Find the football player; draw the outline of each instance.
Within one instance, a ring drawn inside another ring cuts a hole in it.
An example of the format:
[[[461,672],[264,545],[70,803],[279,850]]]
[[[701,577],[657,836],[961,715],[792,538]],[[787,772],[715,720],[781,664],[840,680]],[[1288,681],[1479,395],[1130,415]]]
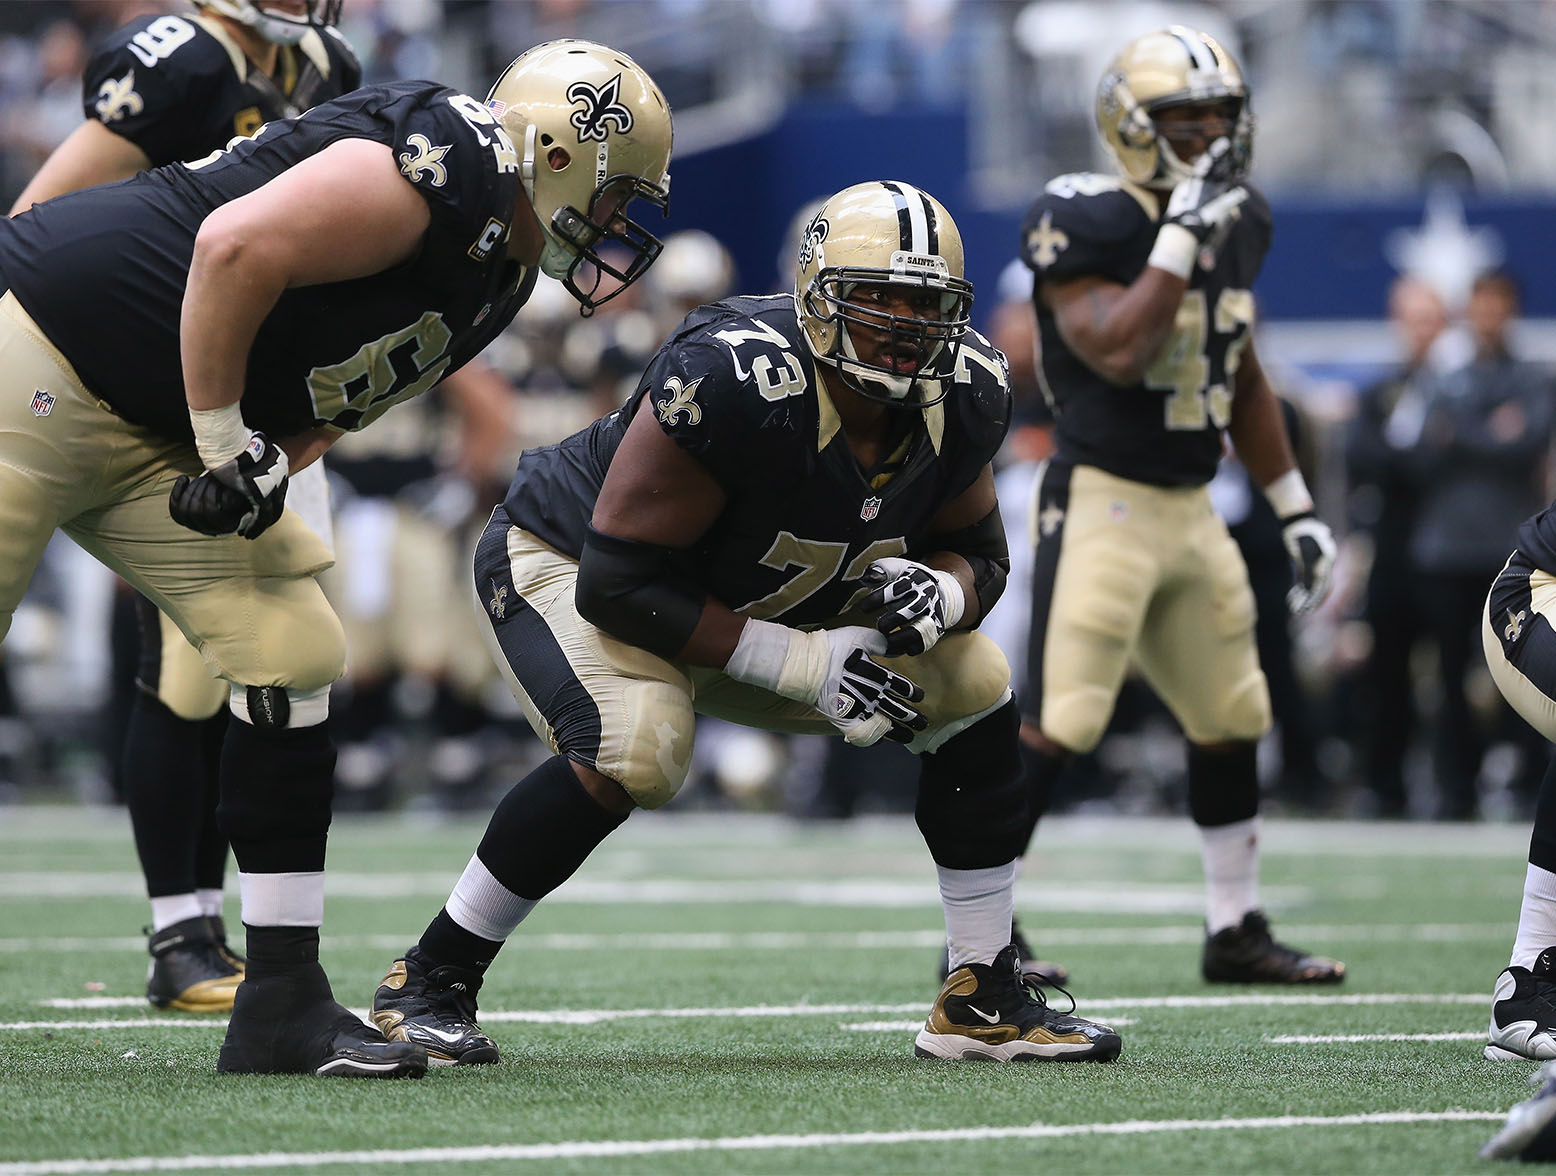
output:
[[[1042,473],[1032,509],[1035,563],[1022,739],[1035,820],[1068,756],[1089,752],[1102,739],[1126,670],[1133,661],[1179,722],[1188,739],[1188,807],[1200,832],[1207,893],[1206,980],[1231,982],[1334,983],[1344,978],[1344,965],[1274,941],[1257,897],[1258,817],[1257,741],[1272,724],[1268,690],[1256,656],[1253,601],[1246,568],[1206,492],[1227,438],[1280,517],[1297,576],[1288,601],[1297,615],[1316,607],[1329,589],[1335,547],[1295,463],[1277,399],[1253,348],[1254,283],[1270,240],[1268,204],[1246,181],[1254,132],[1248,92],[1234,59],[1209,35],[1174,26],[1133,40],[1108,65],[1098,92],[1096,121],[1119,174],[1067,174],[1050,182],[1023,219],[1020,249],[1033,274],[1042,384],[1056,419],[1057,451]]]
[[[373,1001],[373,1018],[392,1040],[424,1043],[434,1063],[494,1063],[499,1050],[474,1020],[482,977],[509,934],[633,809],[668,803],[687,778],[697,712],[768,731],[840,735],[861,746],[892,737],[922,757],[916,817],[938,868],[953,969],[914,1045],[920,1057],[1110,1061],[1121,1048],[1112,1029],[1054,1011],[1021,983],[1010,931],[1014,861],[1026,823],[1008,666],[992,641],[971,630],[1001,591],[1008,563],[990,463],[1010,420],[1005,358],[967,326],[971,296],[958,229],[940,203],[906,182],[866,182],[837,193],[812,217],[799,251],[794,293],[729,299],[693,310],[660,350],[626,404],[562,443],[526,452],[475,553],[474,585],[494,657],[531,724],[555,754],[503,798],[465,872],[418,942],[391,966]]]
[[[1556,508],[1555,504],[1526,521],[1519,529],[1515,549],[1489,591],[1482,622],[1482,644],[1491,675],[1507,702],[1547,740],[1556,740],[1556,587]],[[1556,1059],[1556,761],[1553,757],[1538,791],[1519,918],[1510,962],[1495,981],[1485,1058],[1496,1060]]]
[[[85,121],[55,151],[19,196],[11,215],[65,192],[129,177],[148,168],[207,155],[272,120],[286,118],[360,86],[361,69],[351,49],[334,27],[341,0],[310,4],[295,0],[197,0],[197,14],[140,17],[119,28],[90,60],[84,75]],[[125,798],[152,909],[147,997],[154,1006],[194,1011],[230,1010],[245,961],[228,946],[221,909],[228,845],[217,826],[218,770],[228,691],[170,620],[137,594],[141,656],[123,751]],[[292,478],[287,501],[329,545],[331,539],[327,483],[317,462]]]
[[[542,44],[514,60],[484,102],[425,80],[362,88],[192,162],[157,168],[125,182],[61,196],[0,224],[0,379],[10,391],[0,398],[0,637],[51,532],[61,528],[158,605],[230,687],[231,722],[222,748],[220,821],[238,861],[248,960],[218,1062],[219,1071],[394,1076],[425,1072],[422,1048],[388,1041],[335,1002],[317,958],[334,750],[325,726],[330,683],[343,672],[342,632],[313,575],[331,560],[323,543],[284,502],[289,475],[318,458],[342,432],[366,427],[396,403],[420,394],[480,351],[522,308],[542,271],[557,277],[588,313],[604,299],[603,274],[629,284],[656,258],[660,242],[628,216],[633,199],[666,208],[671,115],[658,86],[624,54],[584,41]]]

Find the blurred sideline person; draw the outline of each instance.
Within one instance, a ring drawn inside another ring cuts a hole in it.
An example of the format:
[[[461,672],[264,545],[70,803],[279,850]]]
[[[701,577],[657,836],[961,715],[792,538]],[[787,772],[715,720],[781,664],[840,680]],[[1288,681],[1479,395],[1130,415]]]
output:
[[[1364,670],[1362,699],[1370,712],[1362,723],[1364,782],[1371,792],[1374,816],[1403,817],[1408,812],[1403,763],[1417,725],[1410,665],[1411,650],[1424,628],[1417,601],[1409,548],[1420,496],[1411,470],[1410,453],[1418,443],[1426,414],[1427,391],[1436,374],[1435,354],[1449,322],[1442,297],[1422,279],[1406,275],[1395,280],[1388,294],[1388,314],[1404,353],[1399,369],[1359,393],[1355,413],[1346,430],[1346,454],[1354,535],[1370,537],[1371,555],[1362,614],[1372,638]]]
[[[290,117],[359,86],[362,72],[349,46],[334,27],[340,0],[306,4],[300,1],[198,0],[197,14],[141,17],[119,28],[89,61],[84,76],[85,121],[53,153],[18,198],[11,215],[65,192],[127,178],[146,169],[205,156],[271,120]],[[122,751],[124,793],[152,911],[147,997],[152,1005],[197,1012],[230,1010],[244,960],[229,947],[221,911],[228,844],[217,825],[218,777],[229,690],[166,616],[136,594],[140,654]],[[329,547],[331,539],[328,493],[321,464],[292,478],[287,501]]]
[[[1437,645],[1442,704],[1433,726],[1438,819],[1463,820],[1478,816],[1478,782],[1488,738],[1480,718],[1471,706],[1467,686],[1473,668],[1475,634],[1487,584],[1496,576],[1522,523],[1545,500],[1544,481],[1552,433],[1552,379],[1546,370],[1511,353],[1510,334],[1519,310],[1520,293],[1513,275],[1499,270],[1476,278],[1465,310],[1475,354],[1467,364],[1431,382],[1419,439],[1407,456],[1417,495],[1417,512],[1410,539],[1413,592],[1427,629]],[[1522,729],[1526,785],[1514,791],[1535,792],[1534,774],[1543,760],[1543,749],[1528,747]]]
[[[1188,809],[1200,832],[1207,891],[1207,936],[1201,961],[1206,980],[1231,982],[1334,983],[1344,978],[1344,965],[1275,942],[1258,902],[1259,789],[1255,747],[1271,724],[1270,696],[1255,653],[1253,600],[1247,570],[1206,492],[1227,438],[1274,509],[1298,575],[1288,599],[1297,614],[1317,606],[1329,588],[1335,547],[1294,461],[1277,398],[1255,355],[1253,283],[1268,247],[1271,217],[1263,197],[1243,183],[1251,154],[1252,116],[1240,70],[1223,48],[1204,33],[1174,26],[1130,41],[1106,70],[1099,89],[1096,120],[1121,175],[1074,174],[1051,181],[1023,219],[1022,250],[1033,272],[1043,380],[1057,423],[1057,455],[1046,464],[1034,506],[1033,612],[1022,732],[1034,824],[1068,758],[1094,749],[1106,728],[1131,658],[1188,737]]]
[[[1000,593],[1007,557],[990,464],[1009,423],[1010,399],[1003,357],[967,326],[972,296],[957,228],[940,202],[904,182],[867,182],[836,193],[812,219],[799,250],[795,293],[729,299],[693,311],[661,349],[627,405],[558,445],[527,451],[475,554],[474,586],[497,662],[532,725],[556,754],[508,792],[446,904],[411,948],[391,966],[373,1001],[373,1018],[389,1038],[426,1044],[430,1057],[453,1065],[497,1062],[499,1048],[476,1024],[477,993],[498,951],[535,905],[570,876],[633,809],[664,806],[686,782],[698,712],[762,730],[839,735],[860,746],[891,737],[920,756],[916,818],[937,866],[953,969],[914,1045],[919,1057],[1111,1061],[1121,1044],[1112,1029],[1053,1011],[1022,979],[1010,932],[1014,861],[1027,825],[1008,668],[994,643],[971,629]]]
[[[512,62],[484,102],[426,81],[365,87],[200,159],[50,200],[0,224],[0,357],[8,389],[0,406],[0,636],[49,537],[59,527],[161,607],[230,687],[231,722],[222,747],[220,821],[237,857],[248,960],[216,1067],[223,1072],[419,1077],[428,1062],[421,1047],[391,1042],[336,1002],[318,959],[334,750],[326,725],[330,684],[343,672],[343,633],[315,578],[332,561],[324,544],[284,503],[289,472],[314,462],[342,432],[362,428],[473,358],[521,310],[542,270],[562,280],[587,314],[599,303],[599,243],[608,237],[631,252],[617,279],[630,284],[654,261],[659,241],[626,215],[634,198],[664,209],[672,123],[660,90],[632,61],[605,46],[566,41],[536,47]]]

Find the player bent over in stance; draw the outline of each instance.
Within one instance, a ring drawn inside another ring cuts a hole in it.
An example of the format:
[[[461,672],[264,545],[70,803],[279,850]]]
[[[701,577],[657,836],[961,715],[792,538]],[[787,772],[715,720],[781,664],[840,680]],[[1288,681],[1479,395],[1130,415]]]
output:
[[[1110,63],[1098,91],[1097,122],[1120,175],[1075,174],[1052,180],[1024,217],[1021,252],[1033,273],[1042,384],[1056,419],[1057,453],[1042,472],[1034,506],[1033,609],[1022,734],[1034,824],[1068,757],[1094,749],[1107,727],[1127,666],[1134,660],[1186,733],[1190,815],[1200,830],[1207,895],[1207,935],[1200,965],[1205,979],[1218,982],[1338,983],[1344,964],[1278,943],[1258,905],[1259,788],[1256,743],[1272,724],[1268,689],[1256,655],[1253,598],[1245,565],[1205,491],[1223,452],[1223,434],[1273,504],[1298,575],[1289,600],[1298,614],[1318,605],[1328,589],[1335,548],[1293,458],[1277,399],[1254,354],[1252,286],[1270,241],[1270,210],[1244,180],[1253,141],[1247,91],[1235,61],[1212,38],[1177,26],[1135,39]]]
[[[428,1060],[420,1045],[390,1041],[336,1002],[318,957],[335,751],[326,726],[330,684],[344,672],[344,635],[314,576],[331,562],[323,543],[284,502],[290,472],[318,458],[343,432],[367,427],[396,403],[421,394],[481,351],[528,301],[541,270],[561,279],[587,312],[601,299],[599,243],[609,238],[618,281],[631,282],[658,256],[659,242],[625,217],[632,197],[665,206],[671,118],[660,90],[632,61],[604,46],[570,40],[536,47],[512,63],[484,102],[425,80],[365,87],[195,161],[151,170],[123,183],[62,195],[0,225],[0,637],[54,529],[61,528],[155,603],[231,687],[218,816],[237,858],[248,961],[216,1067],[221,1071],[386,1077],[423,1074]]]
[[[1482,627],[1483,649],[1492,677],[1509,704],[1548,740],[1556,740],[1556,630],[1556,505],[1528,519],[1519,529],[1515,549],[1489,591]],[[1495,982],[1485,1058],[1499,1060],[1556,1059],[1556,761],[1553,757],[1537,797],[1521,906],[1510,962]]]
[[[916,817],[938,869],[952,969],[914,1046],[921,1057],[1110,1061],[1121,1048],[1113,1029],[1055,1011],[1021,981],[1010,933],[1014,864],[1027,824],[1008,667],[994,643],[971,629],[999,594],[1009,565],[989,463],[1009,424],[1010,396],[1003,356],[967,326],[971,296],[958,229],[939,202],[904,182],[868,182],[837,193],[814,216],[801,243],[795,295],[734,298],[695,309],[658,353],[628,404],[560,444],[526,452],[475,553],[474,584],[497,661],[533,727],[556,754],[506,795],[446,905],[378,988],[371,1015],[389,1038],[423,1044],[435,1063],[495,1062],[498,1048],[475,1024],[477,989],[505,939],[635,807],[663,806],[685,782],[698,712],[769,731],[839,734],[860,746],[891,737],[921,755]]]

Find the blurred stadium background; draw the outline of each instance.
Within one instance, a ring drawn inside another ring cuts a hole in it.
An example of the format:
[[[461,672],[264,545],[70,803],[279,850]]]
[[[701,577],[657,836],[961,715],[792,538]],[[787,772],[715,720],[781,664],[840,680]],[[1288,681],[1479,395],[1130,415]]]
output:
[[[1431,364],[1447,372],[1474,351],[1463,317],[1474,277],[1501,266],[1523,291],[1511,350],[1542,369],[1556,360],[1556,234],[1548,229],[1556,207],[1556,5],[1537,0],[1224,0],[1212,4],[1073,0],[346,0],[342,28],[362,57],[368,82],[429,76],[478,94],[516,52],[557,36],[584,36],[626,49],[660,81],[677,113],[670,249],[643,287],[584,322],[558,288],[544,289],[487,356],[510,389],[497,443],[432,395],[332,453],[341,559],[330,592],[351,624],[353,668],[335,705],[343,808],[484,809],[538,749],[465,628],[466,531],[483,520],[522,447],[556,439],[616,404],[685,307],[725,293],[788,287],[793,223],[810,202],[861,178],[900,177],[934,192],[959,220],[978,297],[974,320],[1015,358],[1023,415],[1007,456],[1011,472],[1043,452],[1044,428],[1019,314],[1030,287],[1014,261],[1020,214],[1048,177],[1107,166],[1092,127],[1092,93],[1105,60],[1127,37],[1173,22],[1204,28],[1230,46],[1248,74],[1259,124],[1253,176],[1275,206],[1275,244],[1258,286],[1261,356],[1297,415],[1303,461],[1324,513],[1346,537],[1339,588],[1320,614],[1289,630],[1277,623],[1264,642],[1282,726],[1260,756],[1275,811],[1361,816],[1520,818],[1544,767],[1544,748],[1502,710],[1475,654],[1465,688],[1478,737],[1469,782],[1446,780],[1429,736],[1444,729],[1444,688],[1427,622],[1407,631],[1402,724],[1379,736],[1380,699],[1369,670],[1378,616],[1418,614],[1425,589],[1404,575],[1368,607],[1366,587],[1378,538],[1398,544],[1385,488],[1362,479],[1346,455],[1362,393],[1399,366],[1404,346],[1385,314],[1392,282],[1408,273],[1437,291],[1449,317]],[[0,703],[0,803],[113,799],[117,730],[134,656],[123,591],[86,556],[58,540],[7,640]],[[177,6],[108,0],[33,0],[0,4],[0,182],[7,202],[81,117],[80,73],[94,39],[130,16]],[[889,750],[871,754],[710,728],[701,739],[699,770],[677,807],[763,809],[816,818],[910,807],[913,776]],[[1139,815],[1180,810],[1181,750],[1165,714],[1145,695],[1126,695],[1108,741],[1075,772],[1058,806]],[[1258,503],[1233,467],[1217,498],[1260,572]],[[1375,775],[1381,737],[1402,762],[1403,796]],[[999,630],[1020,659],[1019,588]],[[1546,461],[1528,497],[1547,500]],[[1011,490],[1007,524],[1019,524],[1019,489]]]

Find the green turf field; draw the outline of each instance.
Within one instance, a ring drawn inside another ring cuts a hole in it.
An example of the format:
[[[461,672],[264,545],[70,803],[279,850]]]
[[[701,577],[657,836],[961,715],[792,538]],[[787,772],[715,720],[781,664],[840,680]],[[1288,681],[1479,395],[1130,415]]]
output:
[[[377,1173],[405,1164],[444,1173],[1012,1172],[1431,1173],[1495,1170],[1474,1154],[1526,1087],[1533,1066],[1481,1060],[1490,986],[1509,952],[1525,860],[1525,827],[1269,822],[1265,839],[1265,902],[1283,938],[1347,960],[1351,975],[1341,989],[1302,993],[1209,986],[1197,977],[1201,908],[1197,843],[1188,821],[1051,820],[1017,893],[1034,944],[1071,968],[1082,1013],[1120,1025],[1125,1050],[1116,1065],[962,1065],[914,1060],[910,1041],[933,996],[939,917],[930,860],[907,819],[808,826],[761,818],[638,814],[528,920],[493,967],[481,996],[482,1022],[505,1052],[498,1067],[434,1070],[420,1083],[215,1075],[222,1018],[158,1013],[143,1002],[145,904],[122,811],[0,807],[0,1175],[244,1169]],[[418,824],[399,818],[336,820],[323,957],[342,1002],[363,1010],[386,966],[436,911],[479,837],[480,823]]]

